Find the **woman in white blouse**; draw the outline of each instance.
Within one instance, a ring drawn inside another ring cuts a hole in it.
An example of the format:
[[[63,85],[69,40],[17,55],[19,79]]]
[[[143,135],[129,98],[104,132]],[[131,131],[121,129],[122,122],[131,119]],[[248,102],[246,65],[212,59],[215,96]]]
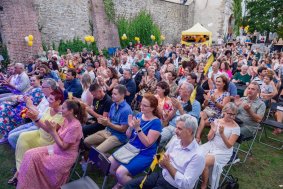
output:
[[[212,175],[211,180],[211,188],[213,189],[218,187],[219,177],[222,171],[216,171],[221,169],[227,164],[231,157],[233,152],[233,146],[237,140],[240,135],[240,129],[239,125],[235,121],[235,117],[237,113],[237,107],[234,103],[230,102],[223,107],[222,113],[224,118],[218,119],[211,123],[211,128],[207,136],[208,142],[200,146],[201,152],[205,154],[206,162],[205,168],[202,174],[202,178],[203,182],[201,188],[202,189],[206,189],[208,181],[209,175]],[[211,168],[212,172],[209,172]]]

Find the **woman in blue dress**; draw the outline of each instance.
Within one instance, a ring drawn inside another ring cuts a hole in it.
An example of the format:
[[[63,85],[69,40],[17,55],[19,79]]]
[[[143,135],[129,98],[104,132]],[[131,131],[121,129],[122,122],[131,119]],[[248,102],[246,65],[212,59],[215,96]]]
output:
[[[40,82],[40,80],[38,76],[34,76],[30,78],[31,87],[23,94],[21,95],[16,95],[12,96],[10,100],[4,101],[1,103],[0,108],[0,134],[2,134],[2,138],[0,140],[0,144],[5,143],[6,143],[8,139],[8,133],[12,130],[17,126],[21,125],[24,123],[24,119],[20,116],[20,112],[26,108],[26,104],[24,100],[25,96],[30,96],[32,101],[35,106],[36,106],[40,103],[44,95],[41,89]]]
[[[145,94],[141,102],[141,112],[135,117],[129,115],[128,119],[128,123],[129,127],[126,133],[129,139],[129,143],[135,147],[141,150],[139,154],[132,159],[127,164],[119,161],[117,157],[114,157],[115,155],[110,156],[109,159],[111,162],[110,173],[116,176],[118,183],[112,188],[118,189],[131,180],[133,176],[134,176],[142,172],[147,168],[148,168],[153,160],[154,155],[156,154],[157,146],[158,146],[157,141],[161,133],[162,127],[160,119],[160,115],[158,111],[158,100],[154,95],[150,94]]]

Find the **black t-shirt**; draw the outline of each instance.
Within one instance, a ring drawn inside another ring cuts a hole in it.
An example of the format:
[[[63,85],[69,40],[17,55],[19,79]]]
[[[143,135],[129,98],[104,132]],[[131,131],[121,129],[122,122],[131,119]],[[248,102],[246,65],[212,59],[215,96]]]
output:
[[[167,59],[167,57],[159,57],[160,66],[162,66],[165,62]]]
[[[113,103],[112,99],[111,98],[108,94],[105,94],[104,98],[102,100],[98,100],[94,99],[93,102],[93,110],[97,113],[101,115],[103,115],[104,112],[109,112],[110,110],[110,108]]]

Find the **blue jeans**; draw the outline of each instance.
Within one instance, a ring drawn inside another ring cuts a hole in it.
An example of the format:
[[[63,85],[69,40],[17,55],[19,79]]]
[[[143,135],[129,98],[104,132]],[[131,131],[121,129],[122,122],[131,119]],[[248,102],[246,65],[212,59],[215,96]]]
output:
[[[9,132],[8,139],[10,145],[15,149],[16,147],[17,141],[21,133],[34,130],[38,129],[38,127],[32,122],[30,123],[28,123],[20,126],[16,128]]]

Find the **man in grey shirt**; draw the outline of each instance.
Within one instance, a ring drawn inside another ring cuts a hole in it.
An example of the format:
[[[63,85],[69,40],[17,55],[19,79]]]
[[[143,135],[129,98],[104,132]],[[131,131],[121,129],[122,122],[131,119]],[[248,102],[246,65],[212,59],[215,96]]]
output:
[[[30,81],[28,76],[25,71],[24,64],[20,63],[16,63],[15,66],[15,73],[17,74],[16,78],[9,83],[6,81],[2,82],[2,83],[7,85],[18,90],[19,91],[23,93],[24,92],[28,90],[30,86]]]
[[[238,113],[236,117],[239,120],[243,122],[240,124],[241,130],[241,134],[245,137],[253,136],[255,134],[256,130],[263,118],[265,113],[266,107],[265,103],[261,100],[258,96],[260,92],[260,87],[258,83],[256,82],[251,82],[247,88],[247,96],[239,99],[235,99],[235,104],[239,107],[238,109]]]

